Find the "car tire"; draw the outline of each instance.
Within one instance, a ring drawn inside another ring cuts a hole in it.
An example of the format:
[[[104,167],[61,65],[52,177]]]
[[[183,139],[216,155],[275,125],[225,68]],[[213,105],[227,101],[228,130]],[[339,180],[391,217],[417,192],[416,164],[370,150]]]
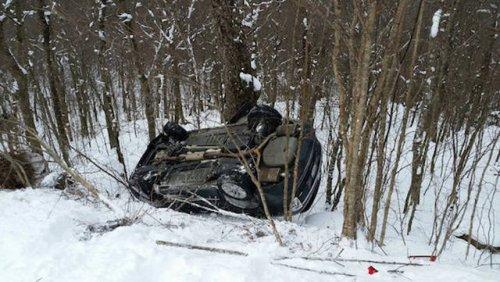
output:
[[[224,173],[218,178],[217,185],[222,198],[226,203],[227,208],[234,211],[244,211],[248,213],[254,213],[260,209],[260,203],[255,193],[255,189],[249,175],[240,172],[230,171],[225,173]]]
[[[188,133],[183,127],[176,123],[172,122],[168,122],[164,125],[163,130],[163,134],[170,138],[171,138],[177,141],[183,141],[187,139],[188,135]]]
[[[264,105],[259,105],[252,108],[247,117],[248,123],[248,127],[251,131],[255,132],[261,136],[264,137],[274,132],[278,126],[282,124],[282,116],[278,111],[271,107]]]

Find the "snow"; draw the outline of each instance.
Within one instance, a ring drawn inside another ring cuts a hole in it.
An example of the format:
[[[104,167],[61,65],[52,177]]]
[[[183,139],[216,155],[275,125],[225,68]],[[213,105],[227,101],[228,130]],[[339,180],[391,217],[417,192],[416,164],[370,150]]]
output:
[[[255,70],[257,68],[256,65],[255,59],[252,59],[251,62],[251,68]]]
[[[130,22],[132,19],[133,18],[131,14],[125,13],[120,14],[118,17],[123,21],[121,22],[127,23],[125,22]]]
[[[365,270],[373,263],[342,263],[345,267],[331,262],[309,261],[297,258],[301,256],[334,257],[342,251],[342,257],[379,260],[390,260],[407,262],[403,248],[397,256],[386,257],[366,250],[366,246],[359,246],[357,250],[344,242],[336,243],[334,230],[339,230],[341,219],[329,212],[317,213],[307,216],[302,224],[278,222],[278,228],[283,235],[287,246],[282,248],[277,246],[265,222],[257,219],[234,219],[211,215],[201,216],[183,214],[163,209],[155,209],[136,202],[129,203],[129,214],[145,213],[141,221],[130,226],[124,226],[103,234],[91,233],[85,228],[90,224],[102,223],[115,219],[115,215],[100,207],[65,195],[60,191],[48,189],[27,189],[0,194],[0,234],[3,240],[0,244],[2,277],[4,281],[214,281],[344,281],[346,277],[331,276],[295,270],[271,264],[275,258],[285,256],[293,258],[279,261],[286,264],[314,269],[349,273],[357,276],[354,280],[358,281],[411,279],[417,281],[434,281],[454,279],[460,281],[495,281],[500,271],[469,267],[453,262],[421,262],[427,265],[422,267],[403,267],[404,274],[392,274],[387,271],[397,267],[374,264],[379,271],[373,278]],[[248,258],[156,245],[155,240],[162,240],[235,250],[248,253]],[[126,205],[125,201],[118,200],[121,204]]]
[[[431,37],[434,38],[437,36],[439,30],[439,26],[442,13],[442,9],[438,9],[434,14],[432,18],[432,24],[430,34]]]
[[[258,69],[257,68],[256,63],[256,59],[257,57],[255,53],[252,53],[251,56],[251,68],[254,70]]]
[[[258,20],[259,14],[261,12],[260,8],[257,8],[253,10],[244,17],[241,22],[241,25],[250,28],[252,28]],[[249,6],[248,2],[247,5]]]
[[[389,273],[398,266],[359,262],[335,262],[303,260],[299,257],[350,258],[384,261],[409,262],[408,255],[429,255],[434,248],[427,243],[433,221],[434,187],[422,196],[422,202],[418,209],[413,231],[403,242],[400,236],[397,206],[391,214],[385,247],[374,246],[364,240],[365,235],[360,229],[358,242],[339,239],[342,226],[342,203],[333,213],[324,205],[326,176],[322,180],[321,189],[311,210],[294,218],[294,222],[286,222],[277,217],[276,224],[286,246],[278,247],[266,220],[237,215],[190,215],[166,209],[158,209],[132,199],[126,190],[113,179],[96,168],[73,155],[74,167],[108,197],[119,212],[113,212],[91,199],[53,189],[54,172],[44,180],[41,187],[10,191],[0,190],[0,268],[2,281],[277,281],[465,281],[497,281],[500,274],[499,259],[472,249],[468,259],[464,258],[466,242],[454,238],[438,261],[414,260],[425,266],[398,268],[404,273]],[[128,171],[131,172],[147,145],[147,127],[145,119],[134,124],[120,118],[120,138]],[[107,149],[107,135],[104,130],[95,139],[73,142],[74,146],[84,152],[98,163],[117,174],[121,166],[116,160],[116,151]],[[404,194],[410,180],[411,142],[414,136],[410,133],[404,149],[407,154],[402,157],[395,198],[404,201]],[[245,257],[156,245],[157,240],[228,249],[248,253]],[[133,225],[119,227],[109,232],[97,233],[88,230],[88,226],[124,217],[139,218]],[[479,204],[492,200],[494,209],[500,205],[493,169],[487,172],[483,196]],[[500,245],[494,236],[500,226],[500,220],[495,217],[479,222],[480,215],[476,215],[478,228],[486,230],[483,236],[492,236],[492,244]],[[343,272],[355,275],[353,278],[327,275],[287,268],[276,264],[277,262],[293,266],[333,272]],[[202,127],[219,125],[220,117],[216,111],[207,111],[202,114]],[[327,148],[328,130],[319,128],[323,113],[319,110],[316,127],[319,141]],[[253,75],[242,73],[241,80],[255,83]],[[189,115],[186,129],[194,129],[194,117]],[[437,175],[433,182],[445,181],[449,168],[444,167],[444,175],[442,179]],[[379,272],[373,275],[366,273],[369,266],[375,267]],[[484,139],[492,138],[494,131],[487,129]],[[481,211],[486,218],[489,208],[487,204]],[[285,105],[278,102],[277,109],[283,113]],[[388,143],[396,143],[393,135],[388,138]],[[396,115],[401,113],[401,108],[396,107]],[[493,266],[483,265],[491,260]],[[52,171],[58,169],[51,163]],[[292,257],[277,261],[280,257]],[[399,132],[396,124],[393,131]],[[414,126],[407,131],[414,132]]]
[[[475,12],[480,13],[484,13],[491,14],[491,10],[487,9],[479,9]]]
[[[245,72],[240,72],[239,76],[242,81],[246,82],[247,86],[248,85],[252,84],[254,92],[255,91],[260,91],[262,87],[262,85],[260,81],[255,77],[250,74],[244,73]]]
[[[44,13],[44,18],[47,23],[51,22],[50,21],[50,17],[52,13],[50,12],[52,11],[45,10]]]
[[[6,0],[4,4],[3,3],[4,9],[8,9],[12,3],[12,0]]]

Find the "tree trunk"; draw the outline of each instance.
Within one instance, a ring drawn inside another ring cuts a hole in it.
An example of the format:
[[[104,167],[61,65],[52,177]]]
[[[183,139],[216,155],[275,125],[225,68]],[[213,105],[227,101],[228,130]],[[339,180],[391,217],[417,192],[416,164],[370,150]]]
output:
[[[154,104],[156,100],[150,89],[149,80],[148,75],[147,75],[139,47],[136,37],[135,24],[135,14],[133,11],[135,7],[125,7],[125,11],[132,16],[129,20],[124,23],[128,32],[131,44],[132,50],[133,62],[138,73],[138,77],[140,84],[142,100],[144,101],[146,118],[147,120],[149,141],[153,140],[156,136],[155,113],[155,108]],[[124,1],[124,5],[128,5],[128,3]]]
[[[18,83],[18,89],[16,97],[20,107],[25,126],[37,134],[32,108],[30,104],[28,74],[27,70],[23,67],[25,59],[27,55],[25,51],[24,32],[24,25],[17,26],[16,33],[16,39],[18,43],[18,58],[15,58],[13,53],[9,50],[5,41],[3,27],[3,21],[0,21],[0,52],[2,52],[7,60],[9,70]],[[35,153],[42,154],[42,149],[39,143],[25,136],[28,142]],[[15,3],[16,15],[19,21],[22,17],[22,11],[21,2],[18,1]],[[28,135],[28,132],[24,133]]]
[[[223,117],[226,122],[230,122],[235,115],[245,107],[251,107],[255,105],[259,97],[260,86],[256,85],[261,83],[255,80],[255,72],[251,66],[251,57],[246,42],[246,37],[241,28],[235,0],[212,0],[213,11],[219,32],[218,37],[223,67],[225,91],[226,95],[225,100],[225,107],[223,113]]]
[[[47,66],[47,72],[49,83],[49,88],[51,95],[57,128],[57,132],[56,134],[60,149],[62,153],[63,159],[68,165],[71,165],[69,158],[69,140],[68,138],[64,114],[62,101],[61,101],[63,93],[61,93],[58,83],[58,73],[51,42],[52,32],[51,13],[47,10],[48,8],[45,4],[45,0],[39,0],[39,9],[38,13],[43,29],[43,47],[45,54],[45,58]]]

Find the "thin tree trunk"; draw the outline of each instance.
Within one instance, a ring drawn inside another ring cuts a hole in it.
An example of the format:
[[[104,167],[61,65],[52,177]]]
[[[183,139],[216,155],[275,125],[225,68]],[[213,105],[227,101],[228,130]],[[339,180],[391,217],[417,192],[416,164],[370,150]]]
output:
[[[58,74],[51,43],[52,37],[52,32],[51,13],[47,10],[48,8],[45,4],[45,0],[39,0],[39,9],[38,13],[43,29],[43,47],[45,54],[45,58],[47,66],[47,70],[49,85],[57,128],[57,132],[56,134],[60,149],[62,153],[63,159],[68,165],[71,165],[69,158],[69,141],[66,126],[64,115],[62,99],[62,94],[57,84]]]

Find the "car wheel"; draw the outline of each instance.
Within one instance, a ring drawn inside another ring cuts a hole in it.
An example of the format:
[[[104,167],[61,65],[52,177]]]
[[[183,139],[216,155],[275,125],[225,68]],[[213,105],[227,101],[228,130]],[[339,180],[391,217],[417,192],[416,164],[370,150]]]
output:
[[[177,141],[183,141],[187,139],[188,135],[188,133],[183,127],[176,123],[172,122],[168,122],[164,125],[163,130],[163,134]]]
[[[274,132],[278,126],[282,124],[282,116],[278,111],[271,107],[264,105],[254,106],[247,116],[248,122],[248,128],[262,137],[265,137],[270,134]]]
[[[248,175],[240,172],[232,171],[225,173],[220,176],[217,183],[220,193],[227,204],[234,210],[244,210],[248,212],[250,210],[258,209],[260,205],[255,193],[254,185]]]

